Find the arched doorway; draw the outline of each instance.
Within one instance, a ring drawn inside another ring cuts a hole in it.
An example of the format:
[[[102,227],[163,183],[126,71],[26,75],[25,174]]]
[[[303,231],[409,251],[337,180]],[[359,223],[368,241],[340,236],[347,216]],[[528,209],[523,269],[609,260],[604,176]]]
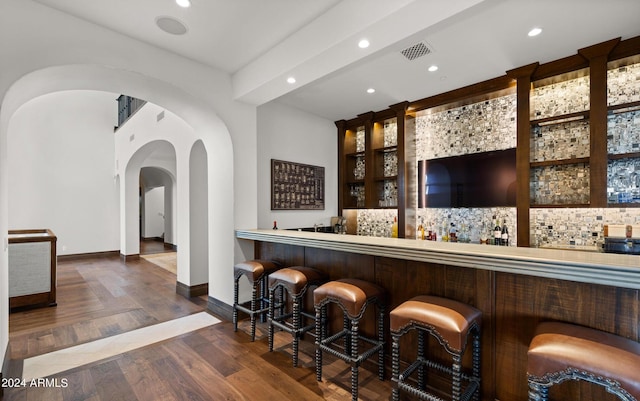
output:
[[[178,243],[175,239],[175,204],[174,200],[175,192],[175,175],[162,168],[153,166],[141,167],[140,176],[140,233],[141,245],[140,254],[157,253],[167,250],[176,251]]]
[[[6,172],[6,141],[10,120],[17,109],[30,100],[44,94],[67,90],[82,89],[131,94],[172,111],[193,129],[194,137],[200,139],[203,147],[207,152],[207,193],[215,182],[215,190],[229,195],[213,199],[208,197],[206,224],[208,240],[205,253],[210,260],[215,257],[216,263],[207,262],[207,282],[224,281],[217,288],[222,293],[211,295],[223,300],[231,299],[231,291],[226,288],[232,272],[228,266],[233,266],[233,237],[228,234],[233,231],[233,154],[229,130],[208,105],[171,85],[133,72],[96,65],[68,65],[47,68],[27,74],[14,83],[5,95],[0,112],[0,167]],[[191,243],[189,211],[189,174],[185,171],[177,175],[177,182],[185,186],[184,194],[177,196],[177,215],[184,214],[184,219],[178,216],[179,226],[184,225],[185,229],[177,233],[177,241],[182,245]],[[135,230],[124,232],[121,236],[121,251],[125,255],[138,252],[139,244],[138,220],[135,212]],[[7,177],[6,173],[0,176],[0,207],[5,217],[8,211],[6,195]],[[137,206],[139,170],[135,174],[135,180],[127,180],[121,173],[116,179],[123,188],[131,181],[136,183],[132,190],[135,205]],[[190,272],[178,273],[178,282],[191,286]],[[181,143],[178,159],[189,155],[190,142],[186,150]],[[189,266],[190,252],[184,252],[185,266]],[[3,217],[1,230],[7,230],[7,219]],[[126,226],[127,217],[121,216],[121,228]],[[129,237],[135,238],[136,245],[128,246]],[[120,163],[120,168],[124,168],[126,156]],[[121,196],[128,196],[126,190]],[[1,263],[6,266],[6,259]]]

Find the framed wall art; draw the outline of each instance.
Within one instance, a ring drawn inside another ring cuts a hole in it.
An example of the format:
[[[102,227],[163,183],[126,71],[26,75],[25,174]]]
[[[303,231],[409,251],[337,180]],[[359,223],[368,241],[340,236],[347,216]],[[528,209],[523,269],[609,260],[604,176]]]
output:
[[[271,159],[271,210],[324,210],[325,206],[325,171],[324,167],[310,165],[279,160]]]

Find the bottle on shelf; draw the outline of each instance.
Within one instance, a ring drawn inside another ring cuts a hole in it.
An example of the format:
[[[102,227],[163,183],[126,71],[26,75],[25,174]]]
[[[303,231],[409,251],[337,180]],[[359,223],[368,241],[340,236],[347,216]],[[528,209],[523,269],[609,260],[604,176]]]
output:
[[[453,222],[450,223],[449,236],[449,242],[458,242],[457,229],[456,231],[455,223]]]
[[[458,242],[461,242],[466,243],[470,242],[469,235],[469,230],[466,224],[465,223],[461,223],[457,238],[458,238]]]
[[[398,238],[398,228],[397,217],[394,216],[394,220],[392,225],[391,228],[391,237],[394,238]]]
[[[487,227],[485,222],[482,223],[482,228],[480,232],[480,244],[487,244],[488,242]]]
[[[509,244],[509,234],[508,229],[506,223],[506,219],[504,219],[503,222],[501,234],[501,245],[506,246],[510,245]]]
[[[278,229],[277,225],[277,221],[274,220],[273,225],[273,230],[277,230]]]
[[[424,219],[421,219],[421,221],[418,227],[416,235],[417,237],[417,239],[424,240],[425,240],[425,234],[424,223]]]
[[[441,226],[442,233],[441,237],[443,242],[448,242],[449,240],[449,236],[448,232],[449,232],[448,226],[449,226],[446,220],[443,220],[442,227]]]
[[[494,218],[496,222],[496,224],[494,228],[494,245],[501,245],[502,233],[502,229],[498,220],[495,215]]]

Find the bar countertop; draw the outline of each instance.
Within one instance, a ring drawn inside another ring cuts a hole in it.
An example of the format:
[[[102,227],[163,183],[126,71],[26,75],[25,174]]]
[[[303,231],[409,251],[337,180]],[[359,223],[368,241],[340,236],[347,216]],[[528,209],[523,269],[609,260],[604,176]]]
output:
[[[240,239],[278,243],[393,258],[443,264],[512,273],[628,288],[640,289],[640,256],[553,249],[510,247],[505,247],[475,244],[422,241],[410,239],[373,237],[283,230],[251,229],[238,229],[235,236]]]

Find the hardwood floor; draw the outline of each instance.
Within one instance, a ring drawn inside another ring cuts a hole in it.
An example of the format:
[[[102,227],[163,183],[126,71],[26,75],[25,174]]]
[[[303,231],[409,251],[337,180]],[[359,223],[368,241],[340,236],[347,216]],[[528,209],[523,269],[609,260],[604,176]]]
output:
[[[119,400],[350,400],[350,366],[325,355],[324,376],[322,383],[315,380],[314,347],[312,341],[303,341],[300,350],[300,367],[291,367],[290,335],[277,332],[274,352],[268,352],[265,324],[259,324],[256,342],[250,342],[247,321],[242,321],[238,332],[234,334],[231,322],[221,323],[51,376],[49,382],[31,388],[28,381],[25,387],[5,388],[4,400],[92,400],[96,401]],[[7,377],[20,377],[23,359],[182,317],[206,310],[206,297],[187,299],[175,294],[175,275],[144,260],[123,263],[116,256],[63,261],[58,264],[58,306],[10,314],[10,355],[12,359]],[[390,400],[391,380],[379,381],[374,371],[360,368],[360,400]]]

